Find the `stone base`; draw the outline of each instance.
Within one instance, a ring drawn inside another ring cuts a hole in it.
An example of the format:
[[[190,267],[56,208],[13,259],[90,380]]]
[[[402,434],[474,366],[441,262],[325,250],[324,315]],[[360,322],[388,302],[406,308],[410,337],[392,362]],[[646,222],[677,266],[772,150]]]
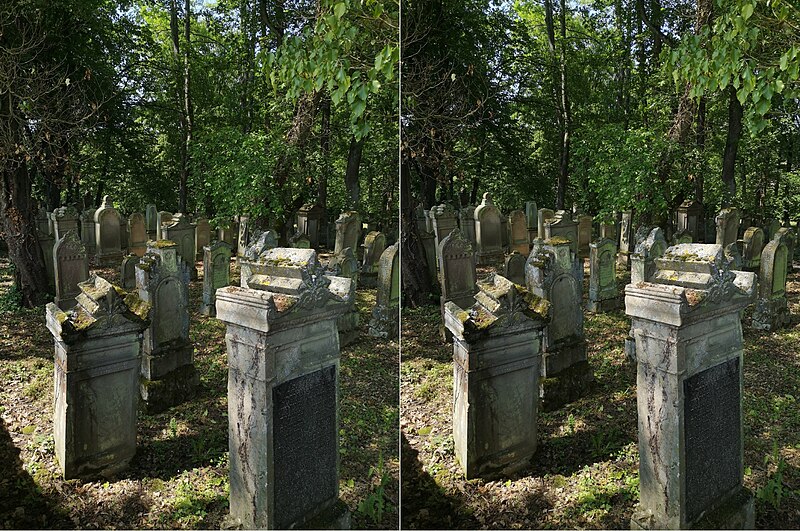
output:
[[[540,410],[547,412],[556,410],[578,399],[588,391],[594,380],[588,361],[581,361],[564,370],[552,377],[540,379]]]
[[[114,266],[119,266],[121,263],[124,255],[121,251],[117,253],[105,254],[104,255],[98,254],[96,256],[96,262],[99,266],[103,267]]]
[[[211,304],[201,303],[199,311],[200,314],[205,316],[216,317],[216,311],[215,304]]]
[[[622,305],[622,297],[615,297],[610,299],[596,300],[589,299],[586,306],[587,310],[593,313],[603,313],[619,309]]]
[[[738,491],[730,496],[720,505],[705,513],[695,522],[690,523],[685,527],[689,529],[741,529],[746,530],[755,529],[755,518],[754,499],[751,492],[743,487]],[[665,529],[671,528],[669,522],[658,522],[653,514],[649,511],[642,510],[641,506],[637,506],[629,524],[631,529],[640,530]]]
[[[90,463],[84,463],[78,466],[73,465],[68,463],[62,466],[63,476],[64,480],[79,479],[86,481],[94,480],[100,477],[105,478],[110,478],[127,469],[130,461],[134,456],[136,448],[132,448],[128,455],[122,456],[112,453],[104,455],[100,460]]]
[[[577,364],[587,360],[587,342],[583,339],[577,340],[573,339],[574,342],[567,344],[562,344],[556,347],[548,347],[548,351],[542,352],[542,362],[540,374],[542,378],[547,378],[555,376]]]
[[[759,299],[756,301],[755,308],[752,315],[751,328],[758,330],[772,331],[781,328],[790,324],[791,320],[791,316],[787,305],[787,301],[785,297],[781,297],[773,300]]]
[[[324,510],[318,515],[299,525],[292,527],[296,529],[344,530],[350,529],[351,525],[351,514],[346,504],[338,498],[335,503],[330,507]],[[238,517],[228,514],[220,524],[220,529],[225,530],[242,530],[247,528]]]
[[[503,262],[505,258],[504,253],[502,250],[494,252],[484,253],[480,252],[476,253],[477,265],[489,265]]]
[[[142,379],[140,383],[142,409],[148,414],[158,413],[191,399],[194,395],[199,382],[199,376],[194,365],[190,364],[179,367],[157,380],[150,380]]]
[[[532,459],[535,453],[536,447],[532,449],[528,447],[527,451],[517,449],[501,456],[497,455],[494,456],[493,462],[488,462],[485,458],[478,463],[474,463],[471,467],[460,463],[459,464],[464,472],[465,479],[469,480],[480,478],[488,481],[492,481],[508,477],[516,473],[529,467]],[[527,455],[520,456],[520,452]]]

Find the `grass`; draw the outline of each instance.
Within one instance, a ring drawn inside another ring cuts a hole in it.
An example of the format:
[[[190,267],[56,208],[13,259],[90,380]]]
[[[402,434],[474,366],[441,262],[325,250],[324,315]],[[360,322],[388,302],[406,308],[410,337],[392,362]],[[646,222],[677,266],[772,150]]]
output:
[[[195,364],[201,377],[197,397],[158,415],[139,415],[137,453],[126,471],[113,478],[94,481],[62,480],[55,459],[52,432],[53,375],[53,337],[44,325],[44,308],[25,310],[2,302],[11,299],[9,261],[0,257],[0,383],[0,458],[9,472],[0,477],[0,528],[199,528],[219,529],[228,513],[227,357],[223,322],[198,314],[202,293],[202,280],[190,282],[190,338],[195,348]],[[361,317],[361,337],[340,352],[340,495],[351,511],[353,528],[397,528],[399,495],[397,342],[368,337],[367,330],[376,290],[358,290],[356,303]],[[105,278],[116,283],[119,271],[109,268],[96,270]],[[238,267],[232,266],[232,283],[238,284]]]
[[[439,339],[439,308],[433,306],[404,310],[401,374],[402,485],[403,493],[402,522],[404,528],[506,528],[510,529],[627,528],[639,495],[636,390],[636,368],[626,357],[623,346],[631,323],[621,310],[605,314],[584,314],[589,361],[597,382],[585,397],[556,411],[539,414],[539,448],[527,469],[496,481],[466,480],[454,457],[451,422],[452,410],[452,346]],[[745,373],[743,403],[745,484],[756,496],[756,524],[758,528],[796,528],[800,518],[800,347],[800,318],[795,317],[791,327],[774,333],[759,333],[745,329]],[[800,316],[800,279],[793,273],[787,288],[791,313]],[[629,280],[620,275],[619,287]]]

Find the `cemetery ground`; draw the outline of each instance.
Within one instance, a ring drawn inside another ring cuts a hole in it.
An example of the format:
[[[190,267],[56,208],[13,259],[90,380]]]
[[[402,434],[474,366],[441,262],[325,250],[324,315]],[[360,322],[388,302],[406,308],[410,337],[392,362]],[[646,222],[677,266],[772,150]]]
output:
[[[623,309],[607,314],[584,313],[589,360],[596,382],[583,398],[554,412],[539,412],[539,446],[528,468],[497,481],[466,480],[455,459],[451,423],[453,392],[453,347],[439,339],[439,305],[403,310],[401,381],[402,528],[598,528],[627,529],[639,495],[636,392],[636,366],[625,357],[623,343],[631,325]],[[755,332],[744,326],[744,391],[743,404],[745,485],[756,494],[756,526],[760,529],[797,528],[800,523],[800,403],[800,275],[792,272],[786,284],[793,325],[774,333]],[[629,274],[617,277],[620,288],[629,281]]]
[[[0,528],[220,528],[228,511],[228,474],[227,361],[223,323],[198,313],[202,295],[202,267],[199,280],[190,282],[191,339],[195,348],[195,362],[201,381],[196,397],[159,415],[139,415],[137,452],[128,469],[115,477],[88,482],[62,480],[55,458],[52,431],[53,399],[53,338],[44,323],[44,308],[22,310],[13,303],[9,261],[0,257],[0,454]],[[398,528],[398,421],[397,342],[371,338],[366,331],[375,301],[376,289],[358,289],[356,302],[360,315],[360,338],[341,350],[340,395],[340,498],[350,507],[353,528]],[[114,269],[92,269],[116,284],[120,273]],[[238,266],[233,265],[231,283],[238,285]]]

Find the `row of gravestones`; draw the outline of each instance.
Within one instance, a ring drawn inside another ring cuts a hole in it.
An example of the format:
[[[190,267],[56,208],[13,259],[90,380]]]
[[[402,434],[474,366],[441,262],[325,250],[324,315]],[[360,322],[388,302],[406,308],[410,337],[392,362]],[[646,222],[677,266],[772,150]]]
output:
[[[227,286],[231,245],[219,242],[204,248],[207,283],[218,287],[203,304],[213,306],[218,318],[225,323],[228,358],[228,401],[230,460],[230,525],[240,528],[293,528],[302,524],[317,528],[346,528],[349,518],[346,507],[338,498],[339,319],[353,310],[356,283],[322,268],[314,250],[290,248],[248,249],[249,257],[242,261],[241,286]],[[146,253],[136,265],[136,290],[124,291],[95,275],[80,284],[74,307],[65,312],[52,302],[46,308],[47,325],[55,338],[55,399],[54,438],[57,458],[65,478],[88,478],[122,471],[135,454],[137,411],[141,402],[149,412],[160,411],[191,398],[198,382],[189,335],[188,268],[178,257],[178,244],[162,240],[149,242]],[[399,242],[381,253],[377,302],[370,331],[371,335],[396,336],[399,325]]]

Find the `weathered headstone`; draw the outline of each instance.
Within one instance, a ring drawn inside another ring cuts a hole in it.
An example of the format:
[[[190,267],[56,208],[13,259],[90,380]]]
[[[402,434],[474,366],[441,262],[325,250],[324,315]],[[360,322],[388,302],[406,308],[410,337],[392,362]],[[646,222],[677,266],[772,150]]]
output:
[[[565,210],[558,210],[550,220],[545,222],[545,227],[544,234],[546,239],[552,239],[556,238],[569,240],[573,253],[578,254],[578,223],[571,218],[569,212]]]
[[[69,206],[63,206],[53,211],[53,221],[54,235],[56,240],[60,240],[68,231],[73,230],[80,239],[80,225],[79,212],[71,205]]]
[[[765,240],[764,233],[760,227],[749,227],[745,232],[742,241],[742,268],[746,271],[756,272],[760,269],[761,253],[764,247]]]
[[[769,218],[765,224],[764,229],[765,241],[769,241],[772,240],[777,232],[781,227],[780,222],[774,218]]]
[[[500,212],[501,240],[501,246],[504,253],[508,250],[510,243],[510,227],[507,216]]]
[[[211,232],[210,223],[208,219],[204,217],[199,217],[196,222],[195,237],[196,260],[202,259],[204,253],[203,248],[211,243]]]
[[[304,233],[297,231],[289,240],[290,247],[297,248],[303,248],[305,249],[312,248],[310,238]]]
[[[754,273],[729,270],[721,245],[680,244],[669,248],[658,261],[658,270],[649,282],[629,284],[626,288],[626,313],[632,320],[637,352],[637,392],[639,447],[640,502],[631,519],[632,529],[754,529],[753,496],[742,486],[743,472],[742,385],[743,351],[740,311],[752,300],[756,282]]]
[[[661,257],[668,247],[662,230],[658,227],[641,227],[637,232],[637,241],[635,252],[631,257],[631,283],[648,282],[656,270],[656,259]],[[647,236],[643,238],[640,236]]]
[[[436,261],[437,265],[441,262],[438,254],[439,246],[442,240],[452,232],[457,226],[455,212],[449,204],[443,203],[432,208],[429,212],[429,217],[431,222],[431,226],[435,236],[435,242]]]
[[[70,308],[75,305],[75,298],[80,292],[79,283],[86,281],[89,277],[88,257],[85,248],[74,230],[69,230],[56,242],[53,251],[53,263],[55,278],[55,304],[63,310]]]
[[[97,209],[94,216],[95,226],[96,250],[96,258],[100,265],[116,265],[122,260],[122,254],[120,230],[120,216],[117,210],[113,206],[110,196],[106,195],[99,209]]]
[[[788,249],[780,240],[774,239],[765,246],[761,257],[758,284],[758,298],[752,316],[752,328],[769,331],[778,329],[789,324],[791,320],[786,297],[786,282],[788,259]]]
[[[357,211],[346,211],[341,213],[340,217],[335,221],[336,227],[334,255],[341,255],[345,248],[357,249],[361,232],[361,220]]]
[[[251,230],[249,216],[245,215],[238,215],[238,228],[236,254],[237,258],[243,256],[252,242],[250,240]]]
[[[53,253],[55,241],[53,236],[47,233],[37,232],[37,239],[43,255],[48,283],[48,288],[53,291],[55,287],[55,276],[54,257]]]
[[[590,243],[589,264],[590,276],[587,309],[592,312],[605,312],[619,308],[621,300],[617,287],[616,276],[616,246],[613,240],[604,238]]]
[[[94,256],[96,253],[96,242],[94,217],[96,210],[94,209],[82,211],[80,216],[81,226],[81,239],[86,249],[89,256]]]
[[[437,273],[438,266],[437,262],[438,258],[438,251],[436,247],[436,239],[435,235],[432,231],[428,231],[426,228],[429,223],[429,218],[420,204],[415,211],[415,218],[417,234],[423,247],[427,269],[430,281],[433,286],[438,286]]]
[[[635,246],[633,227],[633,213],[630,209],[620,213],[620,228],[619,235],[618,258],[620,265],[626,268],[630,268],[630,254],[634,252]]]
[[[459,225],[462,233],[467,240],[474,246],[476,242],[475,237],[475,221],[474,217],[475,207],[471,205],[467,205],[459,211]]]
[[[114,474],[126,468],[136,451],[136,442],[139,371],[142,331],[148,324],[149,305],[133,294],[119,294],[112,284],[99,277],[93,276],[81,284],[76,306],[69,312],[63,312],[55,303],[48,303],[46,311],[47,326],[55,338],[55,404],[53,434],[56,458],[65,479],[91,478],[98,474]]]
[[[677,231],[685,231],[689,234],[692,241],[700,241],[703,234],[702,218],[703,210],[702,204],[693,200],[686,200],[677,208]]]
[[[451,234],[444,238],[440,244],[439,257],[440,255],[439,278],[441,291],[440,302],[440,314],[442,318],[442,326],[441,333],[446,336],[444,325],[444,314],[446,304],[451,301],[461,307],[470,307],[474,301],[473,297],[476,291],[476,279],[477,281],[475,254],[471,243],[459,229],[454,229]]]
[[[526,224],[528,231],[528,240],[531,244],[538,236],[538,211],[536,201],[526,201],[525,206]]]
[[[554,218],[555,214],[554,210],[543,208],[545,209],[539,209],[537,213],[538,214],[537,227],[537,234],[539,239],[545,239],[545,224]]]
[[[524,212],[520,210],[515,210],[509,215],[510,235],[510,251],[516,251],[525,256],[529,253],[530,249],[527,224],[527,220]]]
[[[51,225],[49,213],[47,211],[44,207],[40,207],[37,213],[36,222],[37,230],[42,234],[52,235],[51,230],[52,225]]]
[[[226,342],[228,353],[228,403],[230,462],[230,487],[229,492],[231,527],[273,529],[289,529],[302,526],[321,529],[347,528],[350,520],[345,505],[338,500],[339,476],[339,450],[338,446],[339,346],[336,325],[337,317],[347,310],[354,293],[350,279],[324,275],[312,249],[272,249],[271,255],[281,255],[280,268],[290,276],[261,275],[261,279],[251,278],[251,288],[230,286],[218,290],[216,296],[217,318],[226,324]]]
[[[298,219],[298,231],[307,235],[309,239],[311,248],[316,248],[320,246],[322,237],[325,233],[323,225],[325,221],[326,217],[325,209],[321,206],[316,204],[305,204],[298,212],[297,221]]]
[[[157,413],[191,398],[199,381],[199,377],[193,363],[194,348],[189,340],[188,284],[189,278],[188,265],[177,257],[177,244],[167,240],[149,241],[147,252],[136,265],[136,278],[139,297],[153,306],[151,324],[144,332],[140,390],[143,404],[148,413]]]
[[[195,264],[196,252],[195,247],[196,229],[196,225],[190,222],[183,214],[179,213],[172,217],[173,221],[169,224],[162,225],[161,230],[163,239],[177,243],[177,252],[178,256],[187,266],[191,280],[196,280],[198,277],[197,269]]]
[[[618,225],[616,222],[612,222],[608,223],[600,223],[600,239],[609,239],[615,244],[615,250],[619,241]]]
[[[548,310],[547,302],[530,303],[531,296],[523,286],[514,283],[496,274],[492,279],[479,285],[480,290],[470,305],[460,306],[451,300],[445,307],[445,324],[454,337],[454,380],[453,435],[456,459],[464,471],[466,478],[484,477],[490,479],[502,474],[509,474],[527,466],[537,447],[537,427],[539,404],[540,341]]]
[[[474,217],[475,221],[476,243],[476,255],[478,264],[489,264],[503,261],[504,255],[502,240],[502,229],[500,212],[494,205],[491,197],[491,193],[485,192],[481,203],[475,210]]]
[[[690,234],[688,230],[683,229],[676,231],[673,235],[672,239],[673,245],[688,243],[694,243],[692,234]]]
[[[130,239],[128,247],[130,253],[132,253],[138,256],[143,256],[146,250],[146,245],[148,238],[146,227],[146,223],[144,215],[140,213],[135,213],[130,216],[128,221],[130,233]]]
[[[120,248],[123,254],[127,253],[129,245],[130,238],[128,220],[124,216],[120,215],[119,225],[120,227]]]
[[[553,240],[537,240],[526,263],[525,277],[528,290],[538,298],[549,303],[551,320],[544,331],[542,347],[542,360],[540,374],[540,393],[544,410],[553,410],[580,397],[593,379],[587,356],[582,306],[583,263],[577,257],[570,242],[561,238]]]
[[[136,289],[136,279],[135,266],[139,261],[140,257],[135,254],[128,254],[123,259],[120,266],[120,283],[122,288],[128,290]]]
[[[157,213],[156,232],[156,240],[160,240],[164,238],[162,231],[164,225],[167,225],[173,223],[173,214],[169,212],[165,211],[160,211]]]
[[[505,259],[503,276],[510,281],[525,286],[525,267],[527,256],[513,250]]]
[[[365,238],[363,245],[364,250],[363,255],[361,271],[363,279],[371,275],[377,275],[379,264],[379,259],[386,247],[386,237],[382,232],[376,231],[371,231]],[[368,286],[367,283],[362,285]]]
[[[783,227],[778,230],[773,238],[781,241],[787,248],[787,271],[793,271],[793,263],[794,251],[797,237],[795,231],[788,227]]]
[[[592,216],[584,215],[579,215],[577,219],[578,229],[578,251],[579,257],[584,258],[589,257],[589,245],[592,240],[592,226],[593,220]]]
[[[158,219],[158,212],[157,208],[155,204],[147,204],[145,211],[145,221],[148,240],[156,240],[158,235],[157,225]]]
[[[729,245],[736,242],[737,238],[740,219],[740,215],[738,209],[734,208],[725,208],[720,211],[715,218],[716,226],[716,244],[721,245],[724,249]]]
[[[375,305],[369,325],[369,332],[371,336],[391,339],[397,337],[399,326],[400,275],[399,256],[399,241],[385,249],[380,258],[378,288]]]
[[[216,314],[215,298],[216,290],[230,285],[230,261],[232,253],[232,246],[226,242],[218,241],[210,245],[204,246],[203,271],[203,301],[199,312],[204,315],[213,316]]]

